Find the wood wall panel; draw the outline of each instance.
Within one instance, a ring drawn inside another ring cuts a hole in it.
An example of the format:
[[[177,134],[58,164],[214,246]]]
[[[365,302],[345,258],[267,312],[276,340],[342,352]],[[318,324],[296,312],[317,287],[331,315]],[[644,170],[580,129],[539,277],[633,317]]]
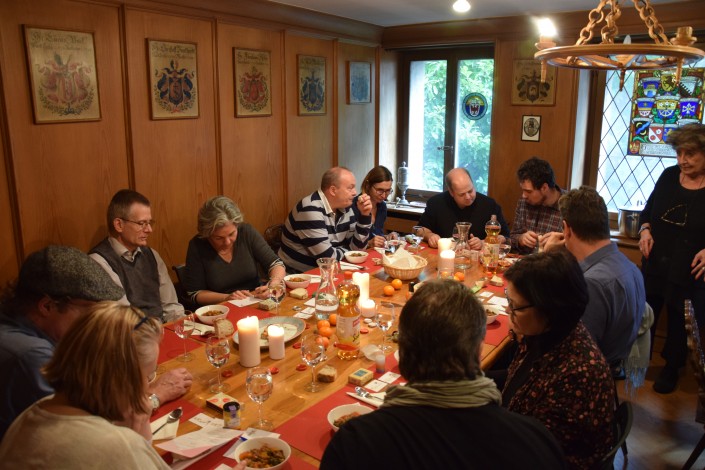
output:
[[[375,109],[377,99],[375,95],[376,81],[375,48],[338,42],[337,64],[338,72],[338,91],[337,95],[338,121],[338,164],[349,168],[356,176],[358,190],[366,174],[375,164]],[[347,68],[350,61],[367,62],[371,64],[371,102],[364,104],[348,104],[347,90],[348,84]]]
[[[289,210],[302,198],[319,188],[322,174],[333,165],[333,114],[336,103],[333,97],[334,93],[333,70],[336,65],[333,61],[334,53],[332,41],[287,33],[285,37],[286,125],[286,154],[288,181],[287,208]],[[299,54],[326,57],[326,115],[298,116],[298,93],[297,58]]]
[[[283,115],[286,109],[283,82],[283,32],[249,28],[224,24],[218,24],[219,95],[220,113],[220,134],[222,145],[222,165],[223,193],[236,201],[242,210],[246,220],[261,231],[273,224],[283,223],[289,209],[286,203],[286,173],[284,153]],[[272,116],[261,117],[235,118],[234,48],[265,50],[270,51],[271,65],[271,80],[269,84],[272,103]]]
[[[217,164],[218,144],[217,146],[214,46],[215,22],[128,9],[126,13],[126,46],[130,95],[130,116],[133,147],[134,188],[148,197],[152,204],[152,216],[158,221],[149,243],[157,249],[168,265],[184,262],[189,239],[195,234],[197,212],[204,199],[219,192],[219,169]],[[180,42],[197,43],[197,68],[199,103],[199,117],[194,119],[151,120],[150,99],[147,65],[147,38]]]
[[[16,277],[19,271],[19,260],[17,255],[14,230],[12,202],[10,199],[10,189],[9,172],[7,166],[9,164],[8,153],[6,150],[7,143],[5,139],[7,122],[4,111],[4,99],[0,95],[0,131],[0,165],[0,288]],[[2,75],[0,72],[0,85],[2,85]],[[0,59],[2,56],[2,52],[0,47]]]
[[[378,77],[379,103],[378,110],[378,163],[387,167],[392,173],[396,183],[397,153],[397,146],[398,142],[397,135],[397,110],[398,102],[396,93],[398,80],[398,56],[397,52],[384,51],[381,47],[378,51]]]
[[[113,189],[127,185],[126,146],[123,76],[121,61],[118,7],[104,5],[44,0],[31,2],[9,1],[0,2],[0,27],[3,51],[3,88],[8,124],[10,156],[13,165],[19,218],[12,223],[21,227],[22,238],[20,258],[51,243],[73,245],[85,250],[96,240],[96,234],[105,217],[105,199]],[[94,35],[102,119],[98,121],[34,125],[29,83],[23,43],[22,24],[58,29],[92,31]]]

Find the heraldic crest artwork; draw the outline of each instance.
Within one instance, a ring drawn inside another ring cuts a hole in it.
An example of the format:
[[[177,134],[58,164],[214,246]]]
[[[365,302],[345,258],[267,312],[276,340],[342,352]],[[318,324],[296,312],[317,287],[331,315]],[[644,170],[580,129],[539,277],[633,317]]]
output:
[[[93,33],[79,32],[55,30],[24,26],[25,39],[33,105],[34,120],[36,124],[63,122],[101,120]]]
[[[154,40],[148,40],[150,86],[152,119],[196,118],[199,114],[197,75],[197,51],[196,44],[171,42]]]
[[[298,55],[298,72],[299,102],[298,109],[299,115],[324,115],[326,112],[326,59],[322,57]]]
[[[541,81],[541,67],[539,61],[527,59],[514,60],[513,75],[513,83],[511,99],[511,105],[551,106],[555,104],[555,91],[556,79],[554,67],[548,67],[545,83]]]
[[[272,112],[271,81],[271,60],[269,51],[234,49],[235,79],[235,108],[237,117],[271,116]]]

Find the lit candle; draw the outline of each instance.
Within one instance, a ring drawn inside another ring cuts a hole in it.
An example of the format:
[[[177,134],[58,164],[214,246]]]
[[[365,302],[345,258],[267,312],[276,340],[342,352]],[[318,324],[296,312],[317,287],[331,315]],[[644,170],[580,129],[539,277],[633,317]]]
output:
[[[369,273],[362,273],[357,272],[353,273],[352,282],[360,287],[360,295],[359,300],[362,301],[369,299]]]
[[[252,316],[241,319],[237,323],[239,343],[240,364],[244,367],[253,367],[260,363],[259,321],[257,317]]]
[[[438,247],[438,251],[441,252],[448,250],[450,250],[453,240],[452,238],[440,238],[437,243]]]
[[[360,312],[363,317],[369,318],[375,316],[376,312],[376,305],[374,300],[368,298],[364,300],[360,300],[358,304],[359,306]]]
[[[281,326],[277,325],[270,325],[268,329],[269,355],[271,359],[276,360],[283,359],[285,355],[285,351],[284,330]]]
[[[439,271],[439,272],[444,271],[448,271],[452,273],[454,268],[455,256],[455,252],[449,249],[445,249],[447,250],[441,251],[437,266]]]

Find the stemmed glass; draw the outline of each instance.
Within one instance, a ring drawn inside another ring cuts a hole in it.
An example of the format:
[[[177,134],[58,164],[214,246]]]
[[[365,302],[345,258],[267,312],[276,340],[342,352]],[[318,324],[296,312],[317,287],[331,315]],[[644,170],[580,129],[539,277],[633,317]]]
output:
[[[420,245],[423,240],[424,227],[419,225],[412,227],[412,233],[413,245],[414,249],[418,252],[420,248]]]
[[[285,296],[286,292],[286,288],[285,284],[283,280],[271,280],[268,284],[268,294],[269,298],[275,303],[276,307],[276,316],[280,315],[279,314],[279,305]]]
[[[221,383],[221,374],[219,369],[229,361],[230,351],[229,340],[226,338],[207,337],[205,352],[208,360],[218,371],[217,375],[218,383],[211,386],[210,391],[214,393],[228,391],[230,388],[229,384],[225,383]]]
[[[249,396],[252,400],[258,404],[258,419],[257,423],[254,427],[268,431],[274,428],[271,421],[263,419],[262,412],[262,408],[263,402],[267,400],[271,395],[273,391],[273,379],[270,371],[267,367],[258,366],[247,370],[246,389]]]
[[[499,248],[499,258],[504,260],[509,253],[511,249],[511,246],[507,244],[501,244]]]
[[[312,381],[304,387],[305,390],[311,392],[316,392],[320,390],[320,387],[316,380],[315,366],[325,359],[325,348],[319,335],[311,334],[310,335],[304,336],[301,341],[301,355],[304,362],[312,368]]]
[[[395,320],[395,308],[394,304],[387,302],[380,302],[377,308],[377,313],[375,319],[380,329],[383,333],[383,337],[382,344],[378,346],[383,353],[392,350],[392,347],[386,344],[387,340],[387,333],[392,327]]]
[[[194,314],[189,311],[184,311],[184,316],[177,320],[174,326],[174,333],[183,340],[184,352],[183,354],[178,356],[177,359],[182,362],[190,362],[195,356],[186,350],[186,341],[192,334],[195,328],[195,321]]]

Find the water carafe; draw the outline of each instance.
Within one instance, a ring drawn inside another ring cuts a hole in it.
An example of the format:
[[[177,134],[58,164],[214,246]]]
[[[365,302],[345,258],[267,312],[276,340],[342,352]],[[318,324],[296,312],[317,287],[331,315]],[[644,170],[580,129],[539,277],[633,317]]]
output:
[[[471,267],[470,256],[470,249],[468,245],[468,235],[472,224],[469,222],[457,222],[456,226],[458,233],[458,240],[455,247],[455,268],[458,270],[464,270]]]
[[[320,320],[328,320],[330,314],[335,313],[338,308],[338,299],[337,290],[335,284],[335,276],[338,265],[338,260],[334,258],[318,258],[317,262],[320,272],[321,281],[315,294],[315,308],[316,318]]]

